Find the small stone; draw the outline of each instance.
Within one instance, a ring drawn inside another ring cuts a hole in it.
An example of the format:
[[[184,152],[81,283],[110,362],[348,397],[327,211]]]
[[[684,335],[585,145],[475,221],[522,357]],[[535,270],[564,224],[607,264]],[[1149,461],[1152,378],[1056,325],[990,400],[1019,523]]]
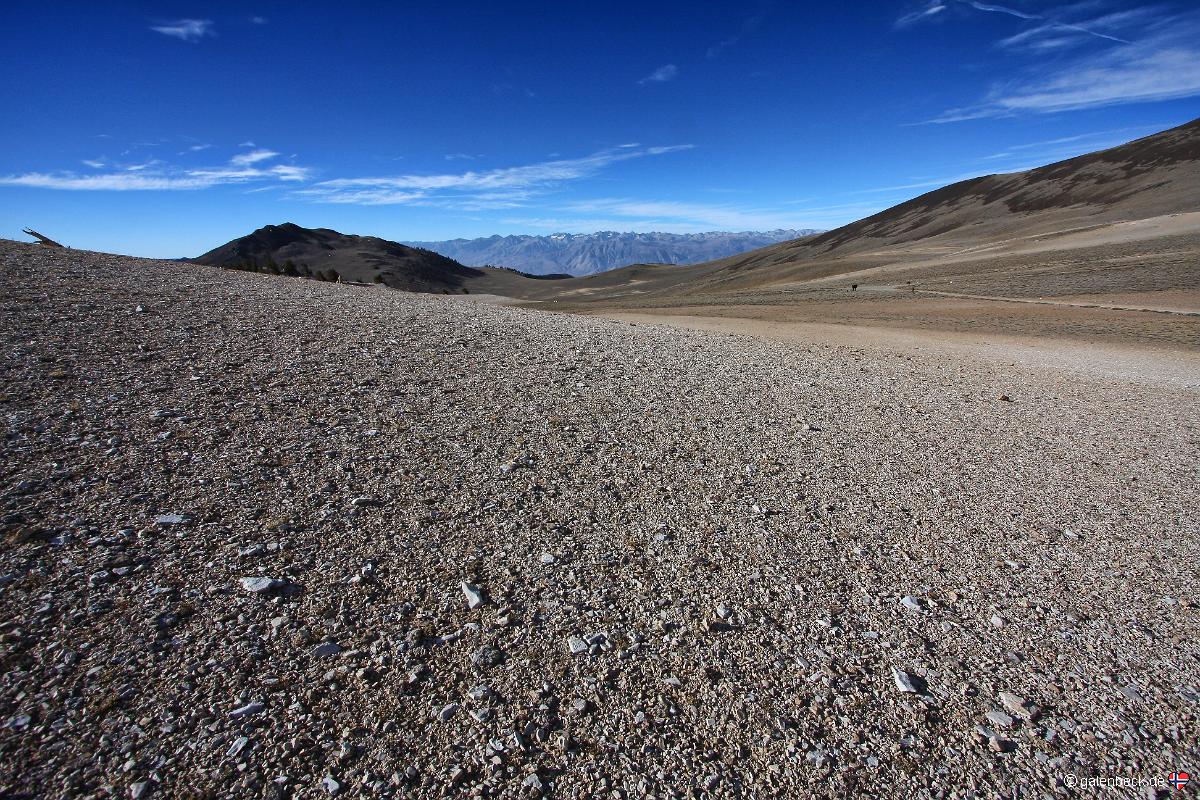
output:
[[[147,795],[151,787],[151,783],[148,781],[140,781],[131,784],[130,789],[130,795],[133,800],[138,800]]]
[[[548,552],[543,552],[540,557],[540,562],[544,565],[550,565],[555,563],[557,559],[554,555]]]
[[[266,577],[241,577],[240,582],[242,587],[245,591],[256,594],[264,594],[284,587],[286,582],[278,579]]]
[[[486,684],[478,684],[469,690],[468,694],[471,699],[479,701],[488,699],[492,694],[491,688]]]
[[[244,736],[238,736],[233,742],[227,752],[227,756],[232,757],[238,756],[248,743],[248,737]]]
[[[998,628],[1002,628],[1005,624],[1005,620],[1001,616],[997,615],[993,615],[990,619],[990,623],[993,627]]]
[[[1145,700],[1138,687],[1132,684],[1127,684],[1127,685],[1119,687],[1119,691],[1128,699],[1135,702],[1141,702]]]
[[[998,698],[1003,707],[1012,715],[1028,720],[1032,720],[1036,718],[1037,714],[1037,708],[1028,703],[1025,698],[1016,695],[1008,692],[1000,692]]]
[[[241,718],[260,713],[265,707],[263,703],[259,702],[251,702],[233,711],[228,715],[233,718]]]
[[[321,786],[331,795],[337,795],[341,790],[341,785],[332,775],[328,774],[321,780]]]
[[[161,526],[170,526],[182,524],[186,521],[186,517],[179,514],[164,514],[157,517],[156,516],[155,523]]]
[[[992,737],[988,739],[988,747],[995,752],[1001,753],[1010,752],[1016,749],[1016,745],[1012,742],[998,737]]]
[[[324,642],[313,649],[313,656],[317,658],[326,658],[340,654],[345,649],[335,642]]]
[[[578,655],[586,652],[589,648],[587,643],[582,639],[578,637],[571,637],[568,641],[568,646],[571,654]]]
[[[1014,718],[1004,712],[996,711],[990,711],[985,716],[988,721],[1002,728],[1011,728],[1014,724]]]
[[[913,693],[918,694],[922,693],[924,681],[918,677],[907,672],[893,667],[892,674],[895,684],[898,690],[903,693]]]
[[[731,618],[734,612],[725,604],[720,604],[715,609],[716,616],[723,620],[727,620]]]
[[[479,587],[463,581],[461,584],[461,589],[467,600],[469,609],[474,610],[484,605],[485,599]]]
[[[455,703],[450,703],[442,708],[438,715],[438,719],[443,722],[446,722],[453,718],[460,708],[459,704]]]
[[[543,784],[540,778],[536,773],[532,773],[525,778],[522,784],[535,790],[540,791],[543,789]]]
[[[477,667],[487,667],[499,665],[504,661],[505,657],[504,653],[494,648],[485,646],[480,648],[473,653],[471,657],[471,663]]]
[[[900,603],[908,610],[916,612],[920,612],[923,611],[923,605],[915,596],[906,596],[901,599]]]

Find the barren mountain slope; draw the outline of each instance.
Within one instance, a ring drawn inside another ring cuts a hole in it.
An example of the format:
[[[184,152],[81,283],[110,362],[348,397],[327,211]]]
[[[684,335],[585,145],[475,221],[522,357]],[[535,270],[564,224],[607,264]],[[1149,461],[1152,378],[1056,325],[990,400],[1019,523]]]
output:
[[[1200,124],[1199,120],[1134,142],[1021,173],[986,176],[950,185],[827,233],[704,264],[668,270],[650,265],[639,265],[550,287],[528,286],[529,297],[597,301],[619,296],[666,297],[745,291],[771,286],[823,280],[889,266],[908,267],[926,262],[963,263],[962,273],[976,269],[968,264],[1016,252],[1045,251],[1200,231]]]
[[[1091,153],[1024,172],[986,176],[956,183],[920,196],[872,216],[800,242],[785,243],[723,262],[735,270],[796,259],[846,255],[906,245],[929,253],[948,252],[994,240],[1200,210],[1200,119],[1181,126],[1106,150]]]

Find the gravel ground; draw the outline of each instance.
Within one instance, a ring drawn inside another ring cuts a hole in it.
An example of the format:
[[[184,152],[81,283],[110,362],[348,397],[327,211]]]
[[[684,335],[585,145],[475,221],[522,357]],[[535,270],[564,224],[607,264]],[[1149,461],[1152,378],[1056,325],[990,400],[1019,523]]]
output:
[[[851,347],[781,343],[160,262],[0,243],[0,317],[5,435],[0,470],[0,797],[298,797],[360,796],[653,797],[895,796],[899,797],[1094,796],[1085,779],[1163,781],[1172,770],[1200,768],[1197,393],[1086,381],[998,363],[958,362]],[[1108,791],[1115,796],[1154,796],[1143,787]]]

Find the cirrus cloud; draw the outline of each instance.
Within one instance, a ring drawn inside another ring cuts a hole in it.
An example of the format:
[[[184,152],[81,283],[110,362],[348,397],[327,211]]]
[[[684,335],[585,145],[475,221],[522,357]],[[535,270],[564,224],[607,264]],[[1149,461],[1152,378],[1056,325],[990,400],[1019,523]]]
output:
[[[148,191],[204,189],[222,185],[261,182],[297,183],[307,180],[310,172],[309,168],[287,164],[276,164],[268,166],[263,163],[278,157],[278,153],[262,150],[233,156],[227,164],[209,167],[183,168],[155,160],[139,164],[111,165],[99,160],[84,161],[85,165],[98,169],[107,168],[107,172],[84,174],[69,171],[47,172],[30,172],[0,177],[0,186],[17,186],[76,191]]]
[[[208,36],[215,36],[214,24],[211,20],[203,19],[181,19],[152,26],[151,30],[173,38],[194,43]]]
[[[421,174],[331,179],[297,192],[319,202],[344,204],[381,205],[409,204],[450,205],[469,209],[514,207],[535,194],[547,191],[563,183],[592,176],[616,163],[692,149],[692,144],[644,147],[638,145],[622,145],[572,159],[558,159],[517,166],[457,173]]]
[[[678,67],[674,64],[667,64],[656,69],[648,75],[636,82],[640,85],[645,85],[649,83],[663,83],[673,80],[678,74]]]

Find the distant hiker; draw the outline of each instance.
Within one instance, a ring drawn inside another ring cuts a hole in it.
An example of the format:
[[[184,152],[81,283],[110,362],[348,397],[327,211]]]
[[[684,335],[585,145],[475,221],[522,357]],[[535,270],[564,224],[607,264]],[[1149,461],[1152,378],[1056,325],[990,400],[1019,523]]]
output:
[[[851,291],[856,291],[858,286],[858,284],[852,284],[851,289],[853,290]]]

